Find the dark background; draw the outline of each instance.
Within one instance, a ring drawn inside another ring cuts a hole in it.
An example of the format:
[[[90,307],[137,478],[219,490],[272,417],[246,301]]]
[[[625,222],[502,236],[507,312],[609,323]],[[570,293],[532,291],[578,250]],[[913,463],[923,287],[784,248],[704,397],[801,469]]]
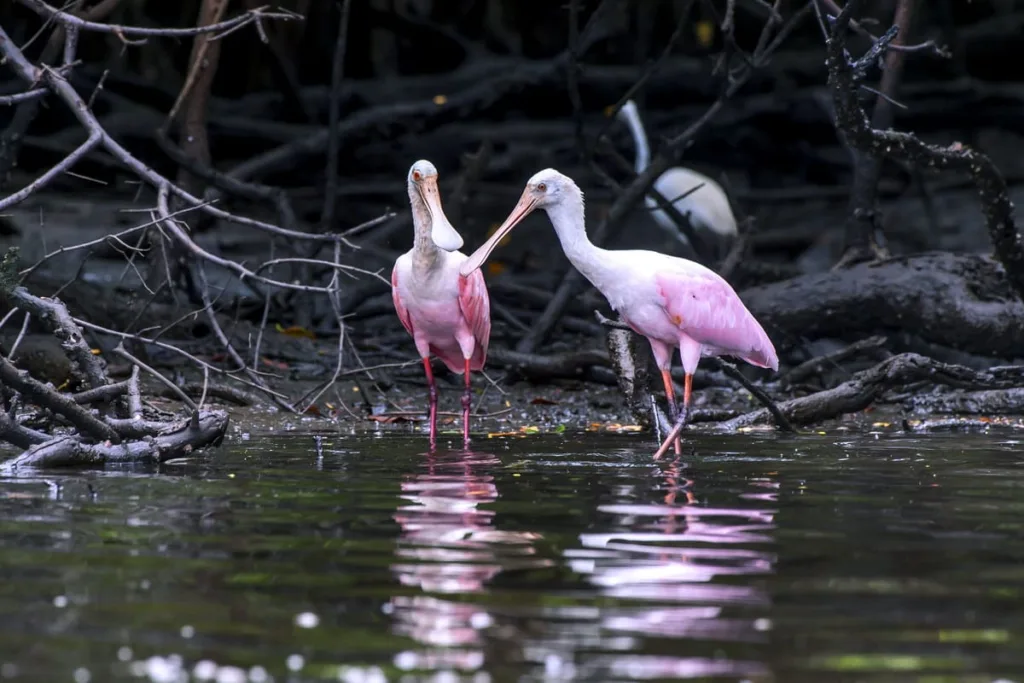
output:
[[[630,162],[634,148],[625,130],[604,114],[660,57],[676,31],[681,35],[636,96],[654,151],[702,115],[727,87],[726,71],[741,72],[768,15],[756,0],[737,1],[733,37],[720,31],[724,1],[624,1],[605,37],[591,44],[578,59],[582,112],[576,117],[569,95],[565,55],[570,45],[569,5],[565,2],[372,0],[352,3],[339,99],[341,121],[354,122],[339,139],[336,229],[343,230],[393,209],[398,217],[359,236],[363,252],[346,257],[387,277],[394,258],[412,244],[404,179],[412,161],[427,157],[439,168],[446,209],[471,250],[505,217],[531,174],[550,165],[574,177],[587,194],[588,223],[598,221],[617,192],[583,158],[575,123],[583,123],[583,149],[617,182],[627,183],[631,173],[610,159],[597,140],[603,132]],[[812,13],[693,140],[679,160],[726,183],[740,218],[752,218],[750,253],[729,278],[737,289],[831,268],[842,255],[852,163],[833,126],[822,32]],[[919,2],[907,43],[934,40],[952,51],[947,60],[927,51],[908,54],[895,125],[934,142],[972,144],[993,156],[1016,194],[1024,177],[1024,1]],[[306,138],[326,125],[341,2],[282,2],[306,20],[263,22],[269,45],[252,25],[224,36],[206,118],[211,167],[224,172],[262,152]],[[154,141],[186,80],[193,39],[151,37],[142,45],[124,45],[115,35],[84,31],[70,81],[87,98],[103,80],[92,107],[109,132],[134,154],[168,177],[181,179],[181,170]],[[885,162],[880,186],[885,232],[894,256],[934,249],[987,252],[991,249],[969,178],[958,173],[922,174],[906,164]],[[5,195],[28,183],[85,139],[64,105],[51,97],[28,119],[27,129],[12,125],[22,105],[0,108],[0,180]],[[55,209],[68,198],[153,206],[152,194],[107,155],[97,150],[47,189],[42,205]],[[325,147],[321,146],[247,179],[287,190],[302,230],[324,230]],[[568,267],[544,219],[533,216],[495,257],[511,276],[550,292]],[[103,22],[160,27],[196,26],[200,3],[123,0]],[[260,232],[187,217],[207,248],[236,260],[266,259],[270,237]],[[354,322],[377,319],[397,326],[384,284],[355,279],[344,288],[344,308]],[[34,62],[43,54],[49,32],[37,14],[12,1],[0,6],[0,23]],[[325,303],[285,293],[275,300],[269,319],[329,331],[334,321]],[[612,234],[611,243],[685,253],[639,210]],[[55,222],[21,219],[0,223],[11,241],[58,230]],[[265,203],[227,193],[220,206],[275,223],[275,212]],[[861,15],[869,29],[880,34],[892,21],[893,2],[866,2]],[[0,69],[0,93],[13,93],[25,88],[8,69]],[[485,162],[467,179],[468,158],[489,144]],[[580,0],[579,23],[585,25],[598,3]],[[498,325],[496,333],[512,343],[521,332]],[[859,55],[870,41],[851,35],[850,48]],[[225,18],[245,10],[245,3],[230,2]],[[786,20],[800,4],[787,1],[780,6]],[[297,246],[277,239],[279,257]],[[240,312],[258,322],[261,305]],[[524,307],[540,305],[505,294]],[[121,256],[96,250],[93,259]],[[869,110],[875,95],[863,93]]]

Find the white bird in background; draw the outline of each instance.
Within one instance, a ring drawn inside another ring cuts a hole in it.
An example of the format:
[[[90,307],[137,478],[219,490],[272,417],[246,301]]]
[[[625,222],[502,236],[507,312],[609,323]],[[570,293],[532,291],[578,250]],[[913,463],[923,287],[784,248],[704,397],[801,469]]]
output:
[[[691,225],[704,238],[719,245],[731,243],[737,236],[737,224],[726,194],[720,185],[709,177],[688,168],[672,167],[667,170],[654,181],[653,186],[684,217],[688,214]],[[626,123],[632,135],[636,150],[634,166],[636,174],[640,174],[649,166],[650,152],[646,135],[634,100],[627,100],[617,114],[617,118]],[[691,248],[695,248],[669,215],[661,209],[653,196],[645,195],[645,203],[656,222],[676,239]],[[702,183],[703,186],[684,197],[678,198]]]

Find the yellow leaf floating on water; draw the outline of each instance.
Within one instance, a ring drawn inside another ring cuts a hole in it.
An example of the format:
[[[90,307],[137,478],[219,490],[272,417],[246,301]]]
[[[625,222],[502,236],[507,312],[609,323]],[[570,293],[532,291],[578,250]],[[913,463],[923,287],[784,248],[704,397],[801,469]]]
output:
[[[695,37],[699,46],[703,48],[710,47],[714,39],[715,29],[714,24],[710,21],[698,21],[694,27]]]
[[[594,422],[589,424],[586,428],[587,431],[602,431],[600,430],[619,432],[637,432],[642,431],[643,428],[639,425],[625,425],[618,423],[602,423]]]
[[[311,331],[305,328],[298,326],[290,326],[286,328],[279,323],[275,323],[275,329],[280,333],[294,337],[303,337],[311,339],[316,339],[315,334]]]
[[[440,106],[446,104],[449,99],[444,95],[439,94],[433,97],[433,104]]]
[[[641,431],[642,427],[638,425],[624,425],[617,423],[612,423],[604,426],[605,431],[629,432],[634,431]]]
[[[489,432],[487,435],[488,438],[503,437],[523,437],[532,434],[536,434],[540,433],[540,428],[535,426],[520,426],[517,431],[503,432]]]
[[[98,348],[93,348],[89,350],[92,355],[101,355],[102,351]]]

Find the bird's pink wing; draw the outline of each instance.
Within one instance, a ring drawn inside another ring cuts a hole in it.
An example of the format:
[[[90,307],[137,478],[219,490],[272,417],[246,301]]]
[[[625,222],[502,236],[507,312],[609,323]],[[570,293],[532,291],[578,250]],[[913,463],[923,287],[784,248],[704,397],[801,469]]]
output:
[[[488,349],[491,323],[490,316],[489,296],[481,270],[477,269],[467,277],[459,276],[459,301],[461,312],[466,319],[472,331],[476,344],[471,362],[471,370],[478,370],[482,368],[486,359]]]
[[[723,353],[737,356],[755,365],[777,369],[778,361],[774,347],[762,327],[744,305],[733,289],[722,279],[712,274],[671,271],[655,277],[662,299],[661,304],[680,331],[701,344],[713,347]]]
[[[397,265],[393,269],[391,278],[393,302],[399,319],[408,333],[413,334],[413,327],[411,317],[406,307],[402,301],[399,292],[398,281],[399,283],[398,269]]]

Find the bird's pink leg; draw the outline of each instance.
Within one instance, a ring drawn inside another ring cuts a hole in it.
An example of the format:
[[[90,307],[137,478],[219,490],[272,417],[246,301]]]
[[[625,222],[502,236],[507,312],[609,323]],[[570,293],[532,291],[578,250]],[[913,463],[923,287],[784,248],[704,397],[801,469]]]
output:
[[[669,369],[662,369],[661,371],[668,404],[670,412],[670,418],[674,423],[678,416],[676,403],[674,393],[674,388]],[[677,437],[674,441],[675,454],[681,454],[681,440]]]
[[[464,448],[468,448],[469,442],[470,409],[472,400],[471,390],[470,359],[466,358],[464,368],[465,386],[462,400],[464,432]]]
[[[670,444],[674,442],[678,437],[687,420],[689,411],[692,389],[692,374],[688,372],[685,376],[683,408],[671,432],[653,456],[655,460],[659,459],[667,450]]]
[[[437,412],[438,394],[436,385],[432,370],[429,356],[425,356],[423,360],[429,391],[429,423],[430,427],[429,442],[432,451],[436,446],[436,430]]]

